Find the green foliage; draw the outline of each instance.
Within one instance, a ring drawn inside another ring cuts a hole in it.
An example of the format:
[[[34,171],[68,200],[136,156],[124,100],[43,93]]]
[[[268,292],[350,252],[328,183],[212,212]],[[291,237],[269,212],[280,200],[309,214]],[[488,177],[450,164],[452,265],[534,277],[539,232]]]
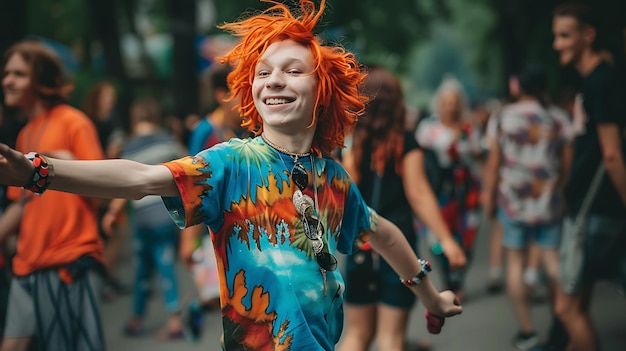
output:
[[[28,3],[28,31],[30,35],[41,36],[57,41],[69,46],[74,45],[90,33],[90,24],[85,1],[81,0],[26,0]]]
[[[239,19],[243,13],[254,13],[260,10],[267,8],[267,4],[262,3],[260,0],[239,0],[235,1],[229,0],[213,0],[216,11],[216,24],[220,24],[233,21]]]
[[[461,79],[472,95],[489,93],[503,96],[506,92],[506,77],[524,62],[542,62],[547,65],[552,76],[557,76],[558,66],[551,45],[552,36],[550,32],[551,12],[555,5],[566,0],[361,0],[357,1],[339,0],[327,0],[327,7],[317,31],[326,40],[339,43],[356,54],[361,62],[383,64],[400,76],[407,85],[407,97],[413,105],[423,105],[443,75],[450,71]],[[90,60],[98,57],[100,45],[95,39],[89,9],[90,0],[26,0],[28,11],[26,21],[29,34],[44,37],[71,47],[82,66],[75,74],[78,89],[101,77],[102,68]],[[107,0],[113,2],[121,33],[131,33],[141,36],[169,33],[172,21],[168,6],[177,6],[174,0]],[[272,5],[258,0],[211,0],[216,13],[212,17],[215,24],[230,22],[255,13]],[[604,18],[616,28],[625,24],[622,15],[626,3],[612,0],[587,0],[602,9]],[[299,0],[276,0],[296,5]],[[222,33],[213,26],[210,32],[201,34]],[[153,73],[152,80],[167,78]],[[616,48],[623,43],[613,44]]]

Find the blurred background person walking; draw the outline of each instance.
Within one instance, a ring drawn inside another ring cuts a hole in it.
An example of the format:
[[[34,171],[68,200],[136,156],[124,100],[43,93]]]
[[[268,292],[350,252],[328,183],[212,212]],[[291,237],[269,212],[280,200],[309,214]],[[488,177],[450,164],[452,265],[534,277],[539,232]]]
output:
[[[83,110],[92,121],[94,122],[102,148],[105,152],[106,158],[119,158],[125,138],[125,134],[122,128],[115,124],[120,122],[115,119],[114,112],[117,100],[117,92],[113,84],[107,81],[102,81],[95,84],[89,89],[83,102]]]
[[[496,206],[499,220],[503,227],[503,244],[506,249],[507,289],[520,329],[512,343],[518,350],[529,350],[540,342],[533,325],[528,304],[529,288],[524,279],[524,270],[529,259],[529,246],[534,245],[539,248],[540,257],[548,277],[550,287],[554,288],[557,278],[559,263],[558,251],[563,205],[562,189],[569,173],[572,151],[571,143],[573,134],[567,114],[548,102],[548,79],[543,67],[534,65],[527,68],[510,79],[510,92],[515,102],[505,106],[494,118],[495,128],[484,178],[482,201],[486,214],[494,214]],[[497,192],[497,207],[495,201]]]
[[[124,129],[116,125],[114,113],[117,100],[117,92],[113,84],[107,81],[100,81],[92,86],[87,92],[83,102],[82,109],[92,121],[96,128],[101,146],[106,158],[119,158],[125,141],[127,137]],[[130,290],[119,281],[118,275],[121,248],[127,235],[127,226],[118,225],[115,231],[105,234],[100,225],[100,231],[105,243],[105,264],[108,273],[101,292],[104,303],[111,301],[119,295],[128,293]],[[106,199],[98,199],[98,206],[99,224],[107,211],[110,201]]]
[[[160,196],[147,196],[142,199],[130,201],[131,214],[129,215],[133,234],[133,250],[135,262],[135,278],[133,290],[132,316],[123,327],[124,334],[128,336],[142,336],[145,331],[142,323],[146,315],[146,307],[151,290],[151,279],[156,270],[159,275],[159,284],[169,316],[165,327],[156,334],[160,340],[183,339],[183,328],[181,318],[182,305],[179,293],[176,273],[177,251],[180,229],[172,222]],[[131,137],[122,150],[121,158],[128,159],[149,164],[158,164],[182,157],[186,154],[179,144],[163,130],[160,108],[157,102],[152,99],[139,99],[132,104],[130,113],[131,121]],[[125,209],[127,199],[113,199],[110,204],[107,212],[103,218],[103,227],[106,232],[111,232],[120,215]]]
[[[593,7],[587,4],[573,2],[560,5],[553,12],[552,30],[554,35],[553,48],[558,53],[560,64],[574,69],[582,79],[574,106],[573,120],[575,131],[574,149],[571,173],[564,190],[568,210],[564,219],[561,246],[561,267],[559,277],[560,284],[556,297],[556,311],[570,338],[570,347],[575,350],[593,351],[600,349],[600,341],[591,318],[589,303],[595,283],[602,279],[616,280],[623,292],[626,285],[626,179],[624,131],[626,127],[626,85],[623,71],[614,61],[614,56],[602,48],[601,36],[602,20],[598,15],[599,6]]]
[[[414,213],[425,222],[441,242],[451,267],[459,269],[465,265],[465,255],[450,233],[439,212],[436,199],[430,187],[424,171],[423,154],[412,133],[405,131],[405,113],[403,92],[398,78],[381,66],[373,66],[370,70],[363,87],[373,98],[368,104],[364,115],[352,134],[352,145],[342,154],[342,163],[357,184],[368,205],[400,228],[413,248],[417,250],[417,236],[414,230],[413,219]],[[346,257],[345,334],[339,350],[352,351],[367,351],[375,340],[378,350],[404,350],[410,313],[416,301],[415,295],[398,281],[398,276],[386,262],[365,245]]]
[[[470,261],[479,223],[479,170],[477,160],[482,152],[480,145],[480,135],[467,118],[468,108],[467,96],[460,82],[452,76],[445,76],[431,102],[432,115],[421,121],[417,128],[416,135],[417,141],[425,151],[425,157],[430,183],[437,197],[442,215],[449,230]],[[461,268],[451,264],[440,242],[435,241],[431,249],[441,260],[444,283],[448,289],[453,290],[459,298],[463,298],[463,287],[467,266]],[[432,228],[427,228],[431,239]]]
[[[92,198],[51,191],[37,197],[21,188],[8,188],[8,198],[13,201],[2,218],[22,215],[18,224],[12,220],[10,226],[19,225],[17,251],[13,259],[11,283],[2,350],[26,350],[34,340],[39,350],[104,350],[104,337],[101,325],[98,293],[101,277],[104,273],[102,240],[98,232],[96,206]],[[21,41],[9,48],[4,54],[2,61],[3,73],[2,86],[7,106],[17,109],[27,117],[28,122],[18,134],[16,148],[25,154],[37,150],[47,156],[62,159],[94,160],[104,158],[95,128],[86,115],[65,103],[73,87],[67,80],[63,67],[58,58],[38,41]]]
[[[243,138],[250,136],[250,132],[241,126],[242,118],[238,110],[234,107],[239,104],[240,98],[231,96],[227,83],[227,76],[233,70],[229,65],[217,64],[210,68],[208,77],[211,94],[215,103],[215,107],[212,112],[208,114],[193,125],[190,134],[188,145],[189,154],[194,155],[203,150],[223,141],[227,141],[234,137]]]

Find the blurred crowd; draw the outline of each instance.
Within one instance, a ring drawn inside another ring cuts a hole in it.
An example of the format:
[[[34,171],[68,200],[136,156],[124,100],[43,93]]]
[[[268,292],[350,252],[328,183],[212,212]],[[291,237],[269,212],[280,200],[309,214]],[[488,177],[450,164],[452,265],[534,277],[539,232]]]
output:
[[[489,280],[484,289],[490,294],[508,293],[520,333],[510,336],[515,347],[521,350],[598,350],[600,344],[589,316],[590,286],[599,279],[609,279],[621,289],[626,288],[626,196],[623,147],[626,110],[622,65],[607,52],[594,48],[595,23],[587,14],[588,8],[564,5],[555,10],[553,23],[554,47],[563,66],[572,67],[576,79],[555,94],[546,67],[530,62],[509,78],[508,95],[470,101],[462,82],[452,75],[443,76],[429,107],[412,114],[400,78],[382,65],[370,64],[364,88],[373,97],[356,129],[346,132],[346,148],[334,153],[357,183],[368,205],[400,227],[413,247],[431,250],[445,286],[463,302],[465,278],[471,267],[480,226],[491,227]],[[16,330],[16,314],[7,308],[11,276],[21,277],[56,265],[58,256],[74,256],[69,273],[92,267],[87,281],[94,294],[84,297],[96,305],[132,293],[130,315],[120,317],[120,326],[125,337],[141,337],[150,290],[159,288],[168,317],[156,337],[162,340],[199,339],[203,312],[219,308],[219,282],[210,233],[202,225],[179,230],[170,219],[160,197],[129,201],[96,199],[64,194],[36,212],[27,212],[30,197],[18,189],[1,188],[2,206],[0,221],[0,336],[5,335],[1,350],[23,350],[24,344],[9,342],[24,330]],[[133,101],[128,111],[120,111],[116,86],[105,80],[90,87],[81,106],[72,107],[65,103],[69,90],[62,84],[46,83],[60,72],[51,71],[52,77],[39,76],[46,62],[59,62],[40,43],[24,41],[14,46],[3,55],[3,103],[0,109],[0,141],[26,153],[35,150],[57,158],[74,159],[124,158],[154,165],[193,154],[230,139],[255,137],[245,128],[226,83],[230,67],[214,64],[206,73],[212,105],[210,113],[165,117],[159,100],[144,96]],[[346,327],[340,350],[396,349],[397,340],[407,340],[407,321],[416,301],[385,262],[365,244],[346,259]],[[540,340],[530,315],[530,302],[541,301],[555,316],[548,340]],[[196,300],[182,301],[175,266],[183,262],[197,287]],[[133,282],[120,280],[120,251],[132,244]],[[37,109],[38,101],[56,100],[62,101],[50,109]],[[405,350],[428,350],[428,343],[402,344]],[[85,344],[103,338],[85,327]],[[73,307],[51,296],[50,302],[70,311]],[[98,313],[93,313],[84,325],[98,324]],[[22,282],[21,289],[28,290],[28,282]],[[62,316],[70,324],[72,314]]]

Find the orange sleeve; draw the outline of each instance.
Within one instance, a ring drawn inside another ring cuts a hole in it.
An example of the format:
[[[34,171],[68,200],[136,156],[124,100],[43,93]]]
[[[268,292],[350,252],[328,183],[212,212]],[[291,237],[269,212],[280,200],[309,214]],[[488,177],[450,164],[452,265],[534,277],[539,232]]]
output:
[[[77,159],[84,160],[93,160],[104,159],[104,155],[95,126],[88,118],[80,113],[81,115],[73,121],[74,123],[69,124],[71,127],[70,133],[71,141],[71,151]]]
[[[22,196],[22,190],[24,189],[17,187],[8,187],[7,192],[7,198],[12,201],[15,201],[21,198]]]

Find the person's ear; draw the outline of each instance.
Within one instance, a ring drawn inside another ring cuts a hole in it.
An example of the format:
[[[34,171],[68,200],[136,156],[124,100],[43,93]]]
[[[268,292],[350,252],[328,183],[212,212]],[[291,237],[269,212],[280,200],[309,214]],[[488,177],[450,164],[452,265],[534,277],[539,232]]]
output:
[[[595,42],[597,34],[597,29],[590,25],[587,25],[583,27],[582,32],[583,39],[586,44],[590,46]]]

